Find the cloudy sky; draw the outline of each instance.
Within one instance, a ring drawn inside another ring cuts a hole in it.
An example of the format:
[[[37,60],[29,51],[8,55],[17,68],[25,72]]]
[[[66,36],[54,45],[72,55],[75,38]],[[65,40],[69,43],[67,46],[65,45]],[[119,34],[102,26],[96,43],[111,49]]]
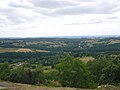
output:
[[[120,0],[0,0],[0,37],[34,37],[53,36],[69,36],[98,35],[120,35]]]

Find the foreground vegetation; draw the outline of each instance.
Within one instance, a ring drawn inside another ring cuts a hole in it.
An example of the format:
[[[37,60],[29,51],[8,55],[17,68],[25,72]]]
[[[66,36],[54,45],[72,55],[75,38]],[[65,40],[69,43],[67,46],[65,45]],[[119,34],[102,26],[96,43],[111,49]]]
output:
[[[56,86],[70,87],[81,88],[95,88],[100,85],[105,84],[115,85],[119,85],[120,81],[120,71],[119,73],[120,67],[120,56],[112,57],[100,58],[97,60],[92,61],[87,63],[82,62],[79,58],[75,58],[71,56],[68,54],[66,54],[63,58],[59,64],[58,64],[53,68],[51,68],[47,69],[40,65],[34,65],[26,63],[22,64],[19,66],[10,65],[9,63],[1,63],[0,66],[0,79],[13,82],[31,84],[37,85]]]

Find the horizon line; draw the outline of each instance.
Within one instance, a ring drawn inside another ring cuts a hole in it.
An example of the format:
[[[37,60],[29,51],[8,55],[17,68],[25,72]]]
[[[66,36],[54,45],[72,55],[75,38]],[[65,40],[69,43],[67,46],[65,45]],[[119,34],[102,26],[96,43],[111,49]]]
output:
[[[69,35],[71,36],[65,35],[67,36],[32,36],[34,37],[30,36],[25,36],[27,37],[23,36],[24,37],[20,36],[20,37],[13,36],[5,37],[7,36],[3,37],[0,37],[1,38],[82,38],[83,36],[83,38],[87,37],[85,38],[90,37],[120,37],[120,35]]]

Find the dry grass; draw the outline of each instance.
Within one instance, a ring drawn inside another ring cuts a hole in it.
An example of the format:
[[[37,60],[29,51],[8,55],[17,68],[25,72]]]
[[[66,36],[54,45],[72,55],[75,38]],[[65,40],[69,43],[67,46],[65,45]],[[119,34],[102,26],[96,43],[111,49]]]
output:
[[[120,43],[120,40],[111,40],[109,44],[111,44]]]
[[[12,83],[9,82],[5,83],[7,82],[2,82],[2,84],[4,84],[5,88],[6,86],[6,89],[2,89],[3,90],[91,90],[89,89],[79,89],[75,88],[61,87],[47,87],[43,86],[45,87],[41,86],[37,86],[24,84]],[[1,90],[1,89],[0,89],[0,90]]]
[[[19,49],[14,52],[34,52],[30,49],[24,48],[19,48]]]
[[[0,52],[2,53],[7,52],[14,52],[18,49],[14,48],[0,48]]]
[[[49,52],[51,51],[43,50],[34,50],[37,52]]]
[[[90,61],[92,61],[96,59],[90,56],[88,57],[86,57],[80,58],[80,60],[86,63]]]
[[[26,48],[0,48],[0,53],[11,52],[46,52],[46,53],[50,51],[42,50],[34,50]]]

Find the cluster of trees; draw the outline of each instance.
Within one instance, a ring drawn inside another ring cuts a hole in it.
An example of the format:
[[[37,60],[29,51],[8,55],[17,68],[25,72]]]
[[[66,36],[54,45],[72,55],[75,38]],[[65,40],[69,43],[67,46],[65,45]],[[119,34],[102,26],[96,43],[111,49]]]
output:
[[[93,52],[109,52],[120,51],[120,47],[119,49],[120,45],[120,43],[116,43],[114,44],[107,44],[109,45],[105,44],[106,45],[102,44],[94,44],[93,47],[86,49],[86,51]]]
[[[87,64],[89,67],[89,69],[95,77],[94,80],[98,85],[105,84],[115,84],[120,83],[120,71],[119,73],[120,67],[120,55],[116,56],[115,54],[115,56],[111,56],[107,57],[109,56],[105,57],[105,56],[95,60],[95,61],[90,62]]]
[[[11,63],[24,62],[33,63],[37,64],[41,64],[45,66],[47,66],[51,65],[51,67],[54,63],[58,63],[59,60],[58,59],[60,56],[61,55],[57,55],[57,54],[53,52],[52,54],[52,52],[48,53],[44,52],[34,52],[36,53],[30,52],[25,53],[21,52],[7,52],[5,53],[0,53],[0,61],[1,63],[6,61],[7,62]]]
[[[40,84],[54,86],[72,87],[81,88],[94,88],[98,86],[98,85],[107,84],[116,84],[120,83],[120,71],[119,73],[120,67],[120,55],[114,56],[104,57],[102,56],[95,60],[87,63],[85,63],[80,60],[79,59],[69,55],[70,54],[65,54],[60,63],[56,64],[52,69],[46,72],[44,72],[43,66],[39,65],[36,65],[32,66],[32,64],[24,64],[20,66],[13,66],[8,63],[1,63],[0,66],[0,79],[14,82],[32,84]]]
[[[29,65],[29,68],[28,65],[17,66],[15,67],[11,67],[9,63],[5,62],[6,63],[1,63],[0,66],[0,78],[1,80],[5,80],[13,82],[21,83],[32,84],[40,84],[44,82],[44,77],[43,73],[42,68],[41,66],[36,67],[35,69],[31,69]]]

